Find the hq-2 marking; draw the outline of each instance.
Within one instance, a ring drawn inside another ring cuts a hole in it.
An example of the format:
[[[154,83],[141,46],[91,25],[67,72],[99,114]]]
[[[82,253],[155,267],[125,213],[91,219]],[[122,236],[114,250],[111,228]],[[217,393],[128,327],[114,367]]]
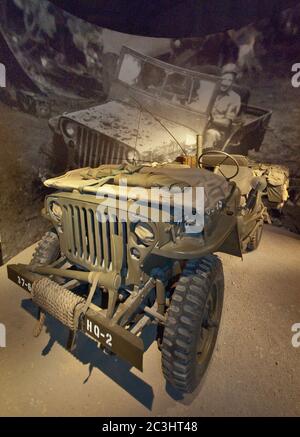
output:
[[[110,347],[114,346],[113,345],[113,339],[111,334],[102,332],[100,326],[91,320],[87,318],[86,321],[86,333],[87,333],[99,339],[100,341],[100,336],[104,340],[106,345]]]

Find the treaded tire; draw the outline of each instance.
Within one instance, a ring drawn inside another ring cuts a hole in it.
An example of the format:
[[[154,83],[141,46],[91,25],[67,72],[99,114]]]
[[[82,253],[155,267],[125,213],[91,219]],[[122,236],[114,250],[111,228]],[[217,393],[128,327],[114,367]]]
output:
[[[42,238],[38,243],[32,258],[30,264],[38,266],[47,265],[52,263],[58,259],[60,255],[60,248],[59,239],[56,233],[52,231],[48,231]]]
[[[224,289],[224,278],[222,264],[219,258],[214,255],[209,255],[197,260],[188,261],[175,289],[169,309],[162,344],[162,367],[165,378],[174,387],[183,392],[192,392],[199,384],[206,370],[212,355],[217,338],[223,303]],[[210,341],[201,340],[206,333]],[[199,346],[204,344],[202,353],[199,352]],[[212,312],[208,309],[210,304],[212,308]]]

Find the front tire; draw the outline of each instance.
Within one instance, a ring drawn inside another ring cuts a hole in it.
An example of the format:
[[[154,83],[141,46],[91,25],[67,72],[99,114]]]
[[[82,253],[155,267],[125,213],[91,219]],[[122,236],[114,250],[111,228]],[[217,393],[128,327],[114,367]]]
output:
[[[58,235],[54,231],[49,231],[44,235],[38,243],[34,253],[31,260],[30,264],[36,266],[45,266],[51,264],[57,260],[60,256],[60,247]]]
[[[222,310],[224,291],[224,278],[222,265],[220,259],[214,255],[209,255],[197,260],[188,261],[174,292],[168,314],[162,344],[162,367],[165,378],[169,383],[180,391],[188,393],[194,391],[199,384],[207,368],[212,356],[218,333]]]

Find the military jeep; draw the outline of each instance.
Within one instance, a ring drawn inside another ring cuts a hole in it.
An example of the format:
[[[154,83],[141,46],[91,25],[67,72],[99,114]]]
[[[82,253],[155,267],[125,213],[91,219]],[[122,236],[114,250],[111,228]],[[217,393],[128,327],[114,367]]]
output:
[[[210,361],[216,341],[221,317],[224,292],[224,278],[221,260],[215,253],[221,252],[240,257],[258,247],[267,211],[262,200],[268,183],[265,172],[255,174],[246,156],[219,150],[203,150],[202,143],[209,120],[209,113],[219,86],[219,78],[185,70],[136,54],[132,50],[124,49],[112,93],[117,97],[100,107],[60,117],[58,127],[68,139],[75,164],[85,166],[46,181],[45,185],[54,191],[46,197],[43,213],[51,228],[38,244],[30,265],[8,265],[8,277],[28,291],[40,311],[33,335],[40,335],[47,312],[69,328],[68,349],[76,347],[76,332],[81,331],[96,341],[106,352],[117,355],[142,371],[144,347],[142,333],[149,323],[157,325],[157,342],[162,355],[163,374],[168,382],[182,392],[192,392],[200,382]],[[269,112],[247,106],[250,115],[254,113],[266,123],[270,116]]]
[[[206,132],[211,125],[210,113],[219,89],[220,77],[198,71],[185,69],[141,54],[127,47],[123,47],[107,101],[91,108],[65,114],[50,119],[49,124],[53,132],[51,175],[53,176],[68,170],[90,166],[94,167],[104,164],[120,164],[124,162],[162,162],[175,160],[180,150],[184,154],[195,155],[205,140]],[[258,151],[263,141],[272,114],[269,110],[249,104],[250,93],[248,88],[234,85],[234,90],[241,96],[242,106],[237,118],[224,134],[217,148],[226,152],[246,156],[250,150]],[[288,168],[263,163],[267,184],[264,195],[267,207],[276,208],[286,202],[288,195]],[[247,166],[257,168],[260,164],[249,160]]]
[[[144,347],[141,334],[149,323],[157,324],[157,341],[162,354],[163,373],[168,382],[183,392],[192,392],[200,381],[209,363],[216,340],[222,311],[224,284],[222,264],[215,252],[223,252],[238,256],[257,247],[260,240],[265,211],[261,198],[261,193],[265,185],[263,178],[253,177],[252,171],[235,156],[217,151],[211,153],[203,152],[199,157],[199,165],[215,165],[214,173],[202,167],[194,168],[178,162],[156,165],[107,165],[70,171],[65,175],[46,181],[46,185],[57,190],[46,197],[44,215],[51,223],[52,228],[40,241],[29,265],[8,265],[8,277],[28,291],[41,313],[33,334],[40,335],[46,312],[52,315],[70,329],[68,348],[73,349],[78,329],[96,340],[106,351],[116,354],[141,370]],[[180,201],[179,195],[187,188],[200,189],[200,195],[193,194],[186,203]],[[158,190],[158,196],[153,199],[152,189]],[[197,213],[202,220],[194,222]]]
[[[68,157],[65,170],[90,166],[96,167],[102,164],[119,164],[125,160],[138,162],[153,161],[162,162],[168,159],[174,159],[178,154],[178,142],[191,152],[196,150],[197,136],[200,142],[204,141],[206,131],[210,124],[210,113],[219,89],[220,77],[182,68],[141,54],[127,47],[123,47],[107,101],[91,108],[65,114],[50,119],[49,124],[54,134],[54,142],[59,145],[60,153]],[[242,106],[239,115],[224,137],[220,148],[233,153],[246,155],[250,149],[259,150],[271,116],[271,111],[249,104],[249,89],[234,84],[234,90],[241,96]],[[163,121],[164,127],[159,123]]]

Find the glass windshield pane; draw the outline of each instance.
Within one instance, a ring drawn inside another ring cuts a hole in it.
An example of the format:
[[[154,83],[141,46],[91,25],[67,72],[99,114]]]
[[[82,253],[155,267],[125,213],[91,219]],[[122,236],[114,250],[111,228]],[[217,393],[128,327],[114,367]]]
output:
[[[191,83],[191,79],[186,75],[178,73],[170,73],[167,78],[165,84],[164,88],[162,92],[162,97],[167,99],[176,104],[185,105],[188,101],[190,93]]]
[[[161,87],[164,82],[166,75],[165,70],[155,65],[137,58],[130,54],[125,54],[120,70],[118,78],[123,82],[129,85],[145,91],[151,94],[155,95],[160,94]]]
[[[142,61],[139,59],[129,54],[125,54],[120,69],[118,79],[127,84],[132,86],[137,84],[139,76],[141,72],[142,66]]]
[[[216,84],[215,82],[207,80],[195,78],[193,81],[193,84],[190,103],[186,106],[198,112],[205,113],[208,109],[209,104],[213,96],[215,90]]]
[[[140,87],[144,90],[153,94],[160,94],[162,86],[166,78],[166,74],[165,70],[160,67],[150,63],[145,62],[142,69],[140,81]]]

